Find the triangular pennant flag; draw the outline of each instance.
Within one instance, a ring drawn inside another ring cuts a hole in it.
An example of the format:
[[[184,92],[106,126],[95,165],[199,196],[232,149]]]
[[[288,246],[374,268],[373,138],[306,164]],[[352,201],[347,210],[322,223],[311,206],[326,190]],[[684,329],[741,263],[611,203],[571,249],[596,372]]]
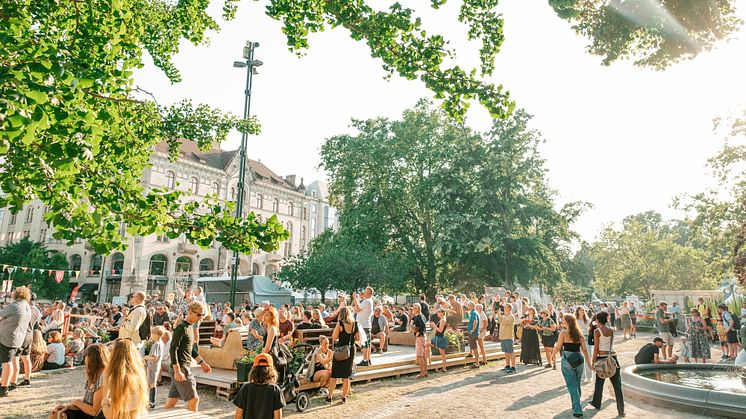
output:
[[[38,269],[37,268],[33,268],[32,271],[33,275],[34,274],[36,273]]]
[[[11,266],[7,268],[7,269],[10,275],[11,274],[12,274],[16,268],[15,266]]]
[[[52,270],[51,269],[47,271],[49,276],[50,275],[52,274]]]
[[[2,265],[2,270],[5,271],[5,270],[8,265],[4,264],[0,265],[1,267]]]
[[[80,271],[74,271],[75,276],[76,280],[77,280],[80,274]]]
[[[25,272],[29,269],[26,267],[22,267],[22,271]]]
[[[55,281],[58,283],[60,283],[64,278],[65,271],[63,270],[57,270],[55,273]]]

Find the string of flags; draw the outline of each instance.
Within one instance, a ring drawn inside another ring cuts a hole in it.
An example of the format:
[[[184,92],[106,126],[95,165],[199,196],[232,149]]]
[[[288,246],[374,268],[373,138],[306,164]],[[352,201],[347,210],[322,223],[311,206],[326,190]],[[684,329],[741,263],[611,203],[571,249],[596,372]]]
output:
[[[72,270],[60,270],[41,268],[34,268],[4,264],[0,264],[1,272],[8,272],[9,277],[15,272],[20,270],[25,273],[29,272],[33,274],[39,273],[44,274],[48,276],[53,276],[55,281],[59,284],[64,278],[66,273],[69,273],[70,277],[74,276],[77,281],[78,277],[79,279],[80,271]]]

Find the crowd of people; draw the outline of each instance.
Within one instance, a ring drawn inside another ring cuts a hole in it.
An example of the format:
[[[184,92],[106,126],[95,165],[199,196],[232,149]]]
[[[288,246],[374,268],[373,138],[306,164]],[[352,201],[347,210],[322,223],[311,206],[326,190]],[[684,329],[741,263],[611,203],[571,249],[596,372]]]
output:
[[[248,383],[242,387],[234,401],[237,417],[275,417],[285,403],[282,393],[275,383],[283,366],[279,347],[292,343],[293,331],[333,327],[331,337],[321,336],[308,369],[308,378],[320,383],[326,401],[332,403],[338,380],[342,380],[341,403],[346,403],[356,368],[372,365],[374,353],[386,353],[391,333],[413,333],[419,380],[428,377],[432,362],[440,361],[439,371],[447,371],[446,352],[454,335],[468,341],[470,366],[476,369],[488,363],[484,341],[498,342],[505,355],[504,374],[516,374],[518,361],[560,370],[570,395],[573,414],[577,417],[584,415],[580,400],[580,385],[596,377],[591,406],[600,410],[605,379],[612,381],[619,415],[625,416],[619,364],[614,347],[615,333],[626,339],[636,338],[641,306],[629,300],[617,305],[599,303],[536,306],[515,291],[492,297],[471,295],[438,295],[430,303],[424,294],[415,304],[390,305],[374,299],[374,290],[369,286],[361,294],[339,295],[335,306],[274,305],[267,300],[257,305],[245,301],[237,307],[216,303],[208,304],[200,287],[187,291],[182,301],[175,303],[147,299],[144,292],[134,292],[126,305],[88,303],[71,306],[61,302],[40,305],[27,287],[18,287],[13,293],[13,302],[0,308],[0,362],[2,366],[0,398],[19,387],[32,385],[31,372],[81,364],[85,370],[84,397],[54,408],[49,418],[138,417],[156,406],[157,391],[163,370],[171,380],[164,408],[173,408],[181,399],[189,410],[198,411],[199,399],[191,366],[194,360],[207,374],[212,370],[198,353],[199,325],[206,319],[216,320],[216,333],[210,343],[215,347],[223,346],[230,330],[244,326],[249,331],[243,346],[256,354]],[[718,335],[724,358],[736,358],[741,347],[737,335],[741,322],[723,303],[717,307],[716,324],[708,307],[702,301],[686,315],[675,302],[670,308],[662,301],[654,313],[657,335],[653,341],[644,345],[635,358],[636,363],[706,362],[711,358],[710,343]],[[678,356],[673,353],[677,334],[679,339]],[[746,304],[739,317],[746,320]],[[361,361],[354,364],[359,347]],[[514,354],[520,344],[520,358]]]

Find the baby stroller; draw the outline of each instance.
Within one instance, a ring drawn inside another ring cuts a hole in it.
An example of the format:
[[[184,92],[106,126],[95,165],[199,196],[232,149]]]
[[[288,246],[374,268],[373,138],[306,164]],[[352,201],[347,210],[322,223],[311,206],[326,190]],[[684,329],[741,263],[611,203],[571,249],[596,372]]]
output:
[[[309,367],[314,350],[314,346],[301,343],[294,346],[292,350],[284,344],[278,344],[278,363],[277,374],[278,372],[277,384],[283,392],[286,403],[295,403],[298,411],[302,412],[306,410],[309,404],[309,397],[308,393],[296,391],[300,384],[300,378],[305,370]]]

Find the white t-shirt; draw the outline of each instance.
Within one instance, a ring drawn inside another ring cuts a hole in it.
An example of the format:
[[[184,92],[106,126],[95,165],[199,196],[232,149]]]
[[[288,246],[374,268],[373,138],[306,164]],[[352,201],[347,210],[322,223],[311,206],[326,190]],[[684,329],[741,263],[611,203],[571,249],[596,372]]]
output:
[[[373,311],[374,305],[372,299],[366,299],[361,301],[359,306],[360,310],[357,314],[357,320],[361,328],[371,328],[371,322]]]

